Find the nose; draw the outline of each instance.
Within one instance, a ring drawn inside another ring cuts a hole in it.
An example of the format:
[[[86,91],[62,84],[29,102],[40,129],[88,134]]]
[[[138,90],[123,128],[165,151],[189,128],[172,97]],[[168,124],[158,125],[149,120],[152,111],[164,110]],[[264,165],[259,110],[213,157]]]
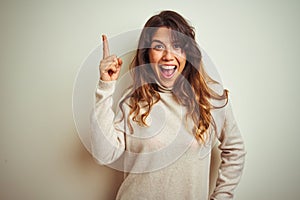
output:
[[[171,49],[168,48],[164,50],[163,59],[164,60],[169,61],[174,59],[174,57],[173,53]]]

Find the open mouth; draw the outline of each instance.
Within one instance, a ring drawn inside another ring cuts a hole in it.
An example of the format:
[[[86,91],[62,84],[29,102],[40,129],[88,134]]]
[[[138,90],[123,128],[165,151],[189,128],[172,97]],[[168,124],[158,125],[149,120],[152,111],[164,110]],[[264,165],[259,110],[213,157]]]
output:
[[[159,67],[162,75],[164,78],[169,79],[173,77],[176,71],[177,67],[178,66],[172,65],[160,65]]]

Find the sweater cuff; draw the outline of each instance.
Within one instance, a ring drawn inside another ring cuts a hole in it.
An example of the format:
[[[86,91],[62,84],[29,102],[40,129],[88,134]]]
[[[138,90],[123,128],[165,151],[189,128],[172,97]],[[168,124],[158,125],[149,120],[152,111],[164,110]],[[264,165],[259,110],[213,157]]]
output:
[[[116,80],[112,81],[104,81],[100,79],[99,78],[98,86],[97,84],[97,89],[108,91],[106,90],[114,90],[116,84]]]

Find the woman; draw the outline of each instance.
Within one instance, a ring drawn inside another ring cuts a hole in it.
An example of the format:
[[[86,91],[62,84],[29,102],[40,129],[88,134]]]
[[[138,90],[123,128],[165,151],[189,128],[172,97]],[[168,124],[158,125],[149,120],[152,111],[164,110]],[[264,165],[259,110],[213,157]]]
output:
[[[119,108],[116,114],[112,111],[112,97],[122,64],[122,60],[114,55],[109,54],[107,37],[103,35],[103,58],[100,63],[100,80],[97,87],[95,109],[92,116],[92,153],[96,160],[101,164],[109,165],[125,172],[125,178],[118,192],[117,199],[232,199],[234,190],[238,183],[243,169],[245,152],[242,138],[234,120],[228,100],[228,91],[223,89],[219,83],[210,78],[203,68],[201,52],[195,41],[195,34],[193,29],[182,16],[173,11],[164,11],[152,17],[146,22],[140,37],[137,51],[130,68],[133,79],[133,85],[123,96],[119,103]],[[209,193],[209,179],[211,160],[211,150],[218,140],[222,161],[220,165],[216,184],[211,195]]]

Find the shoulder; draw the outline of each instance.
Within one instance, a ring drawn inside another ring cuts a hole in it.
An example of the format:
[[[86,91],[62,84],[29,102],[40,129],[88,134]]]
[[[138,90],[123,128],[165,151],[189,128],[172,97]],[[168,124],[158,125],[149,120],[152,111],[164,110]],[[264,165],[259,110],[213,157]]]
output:
[[[118,109],[121,105],[124,108],[129,107],[124,105],[129,105],[129,98],[132,92],[132,86],[129,87],[124,89],[121,89],[117,87],[115,92],[113,96],[115,104],[115,105]]]

